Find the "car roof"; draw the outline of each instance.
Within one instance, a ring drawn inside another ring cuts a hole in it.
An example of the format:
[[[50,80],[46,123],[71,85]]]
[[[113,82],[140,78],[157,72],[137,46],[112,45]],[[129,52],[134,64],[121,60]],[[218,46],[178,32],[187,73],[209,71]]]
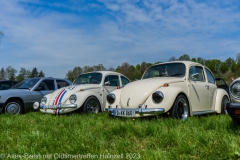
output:
[[[94,72],[89,72],[83,73],[81,74],[94,73],[102,73],[104,75],[113,74],[118,75],[122,75],[122,74],[117,72],[111,71],[92,71]]]

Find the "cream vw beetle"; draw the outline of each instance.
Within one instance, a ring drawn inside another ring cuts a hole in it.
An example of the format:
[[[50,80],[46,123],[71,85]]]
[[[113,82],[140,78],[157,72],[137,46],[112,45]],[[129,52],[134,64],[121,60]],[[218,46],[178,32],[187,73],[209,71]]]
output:
[[[71,112],[78,109],[85,113],[97,113],[104,110],[107,95],[118,87],[119,88],[124,86],[130,82],[130,80],[120,73],[108,71],[98,71],[94,72],[91,72],[84,74],[79,75],[75,80],[72,86],[67,87],[59,89],[50,94],[43,97],[40,103],[36,101],[33,106],[34,110],[40,108],[40,111],[44,113],[57,114],[62,114],[66,113]]]
[[[173,62],[162,63],[150,67],[146,70],[141,80],[136,81],[129,84],[125,87],[114,91],[107,96],[106,110],[113,116],[128,117],[138,117],[158,115],[167,113],[170,116],[175,118],[184,120],[189,116],[212,113],[225,113],[225,106],[229,99],[228,94],[224,89],[218,88],[212,73],[208,68],[198,63],[187,61],[175,61]]]

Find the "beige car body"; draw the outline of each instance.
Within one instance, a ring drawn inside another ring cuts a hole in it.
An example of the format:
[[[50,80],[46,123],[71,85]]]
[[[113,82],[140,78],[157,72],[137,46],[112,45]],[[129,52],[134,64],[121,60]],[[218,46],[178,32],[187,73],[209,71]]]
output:
[[[207,70],[212,74],[210,70],[206,67],[198,63],[193,62],[189,61],[175,61],[155,65],[155,66],[165,64],[176,63],[180,63],[184,64],[186,68],[185,72],[185,76],[181,77],[155,77],[144,79],[138,80],[130,83],[123,88],[115,90],[110,94],[113,94],[115,98],[114,102],[111,104],[106,102],[106,110],[110,112],[110,115],[124,117],[138,117],[151,116],[171,112],[171,108],[173,107],[175,101],[179,95],[183,95],[187,98],[188,111],[188,115],[192,116],[197,115],[211,113],[221,113],[223,97],[229,99],[227,92],[223,89],[217,88],[216,82],[209,83],[210,80],[207,75]],[[203,68],[203,81],[198,81],[191,78],[189,70],[194,67]],[[152,94],[157,91],[160,91],[164,96],[163,100],[159,103],[155,103],[152,98]],[[127,111],[130,115],[125,115]],[[146,70],[144,74],[146,74]],[[129,111],[133,111],[133,113]]]
[[[95,112],[105,111],[104,110],[104,108],[106,104],[106,97],[107,95],[118,87],[124,87],[121,77],[125,78],[130,82],[125,76],[119,73],[110,71],[97,71],[93,73],[101,73],[102,75],[101,81],[100,84],[82,84],[78,85],[72,84],[74,85],[63,88],[57,90],[52,93],[46,95],[43,99],[46,99],[46,102],[42,103],[43,102],[35,102],[33,108],[38,109],[43,113],[56,114],[64,114],[70,112],[72,112],[82,107],[87,99],[90,97],[94,97],[97,102],[100,106],[99,110]],[[107,76],[117,76],[120,83],[116,85],[112,85],[104,83],[104,81]],[[77,99],[75,103],[70,103],[69,99],[71,95],[76,95]],[[57,99],[57,97],[61,98],[61,99],[60,103],[54,103]],[[94,72],[90,72],[88,73],[92,73]]]

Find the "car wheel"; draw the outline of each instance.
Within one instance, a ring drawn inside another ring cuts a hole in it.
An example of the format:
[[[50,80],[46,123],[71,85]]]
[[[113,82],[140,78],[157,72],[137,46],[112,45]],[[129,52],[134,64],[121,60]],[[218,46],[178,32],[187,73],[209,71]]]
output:
[[[89,97],[86,101],[83,107],[83,113],[88,113],[86,114],[91,113],[99,113],[100,111],[100,105],[98,99],[95,97]]]
[[[222,99],[221,108],[221,113],[224,114],[228,114],[226,108],[226,103],[229,102],[229,98],[226,96],[225,95]]]
[[[176,99],[172,108],[171,113],[171,117],[176,118],[182,120],[186,120],[188,118],[189,114],[189,107],[188,102],[185,96],[181,95],[179,95]]]
[[[23,107],[22,103],[18,100],[11,100],[10,102],[9,100],[5,106],[5,113],[7,114],[16,115],[22,113]]]

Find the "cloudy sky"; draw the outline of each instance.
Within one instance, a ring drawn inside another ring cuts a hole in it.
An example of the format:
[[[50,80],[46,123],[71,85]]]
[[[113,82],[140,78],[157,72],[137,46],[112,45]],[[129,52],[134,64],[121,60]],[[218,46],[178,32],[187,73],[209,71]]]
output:
[[[228,57],[235,58],[237,53],[240,53],[240,0],[221,1],[217,0],[117,0],[33,0],[0,0],[0,31],[4,33],[4,37],[0,41],[0,68],[11,66],[19,71],[21,67],[31,70],[35,67],[45,73],[45,76],[60,77],[65,77],[68,70],[72,70],[76,65],[81,67],[102,64],[107,68],[113,67],[115,68],[125,62],[127,62],[132,65],[141,64],[143,61],[153,63],[159,61],[168,61],[170,57],[174,56],[177,58],[184,54],[188,54],[190,58],[219,59],[224,62]]]

